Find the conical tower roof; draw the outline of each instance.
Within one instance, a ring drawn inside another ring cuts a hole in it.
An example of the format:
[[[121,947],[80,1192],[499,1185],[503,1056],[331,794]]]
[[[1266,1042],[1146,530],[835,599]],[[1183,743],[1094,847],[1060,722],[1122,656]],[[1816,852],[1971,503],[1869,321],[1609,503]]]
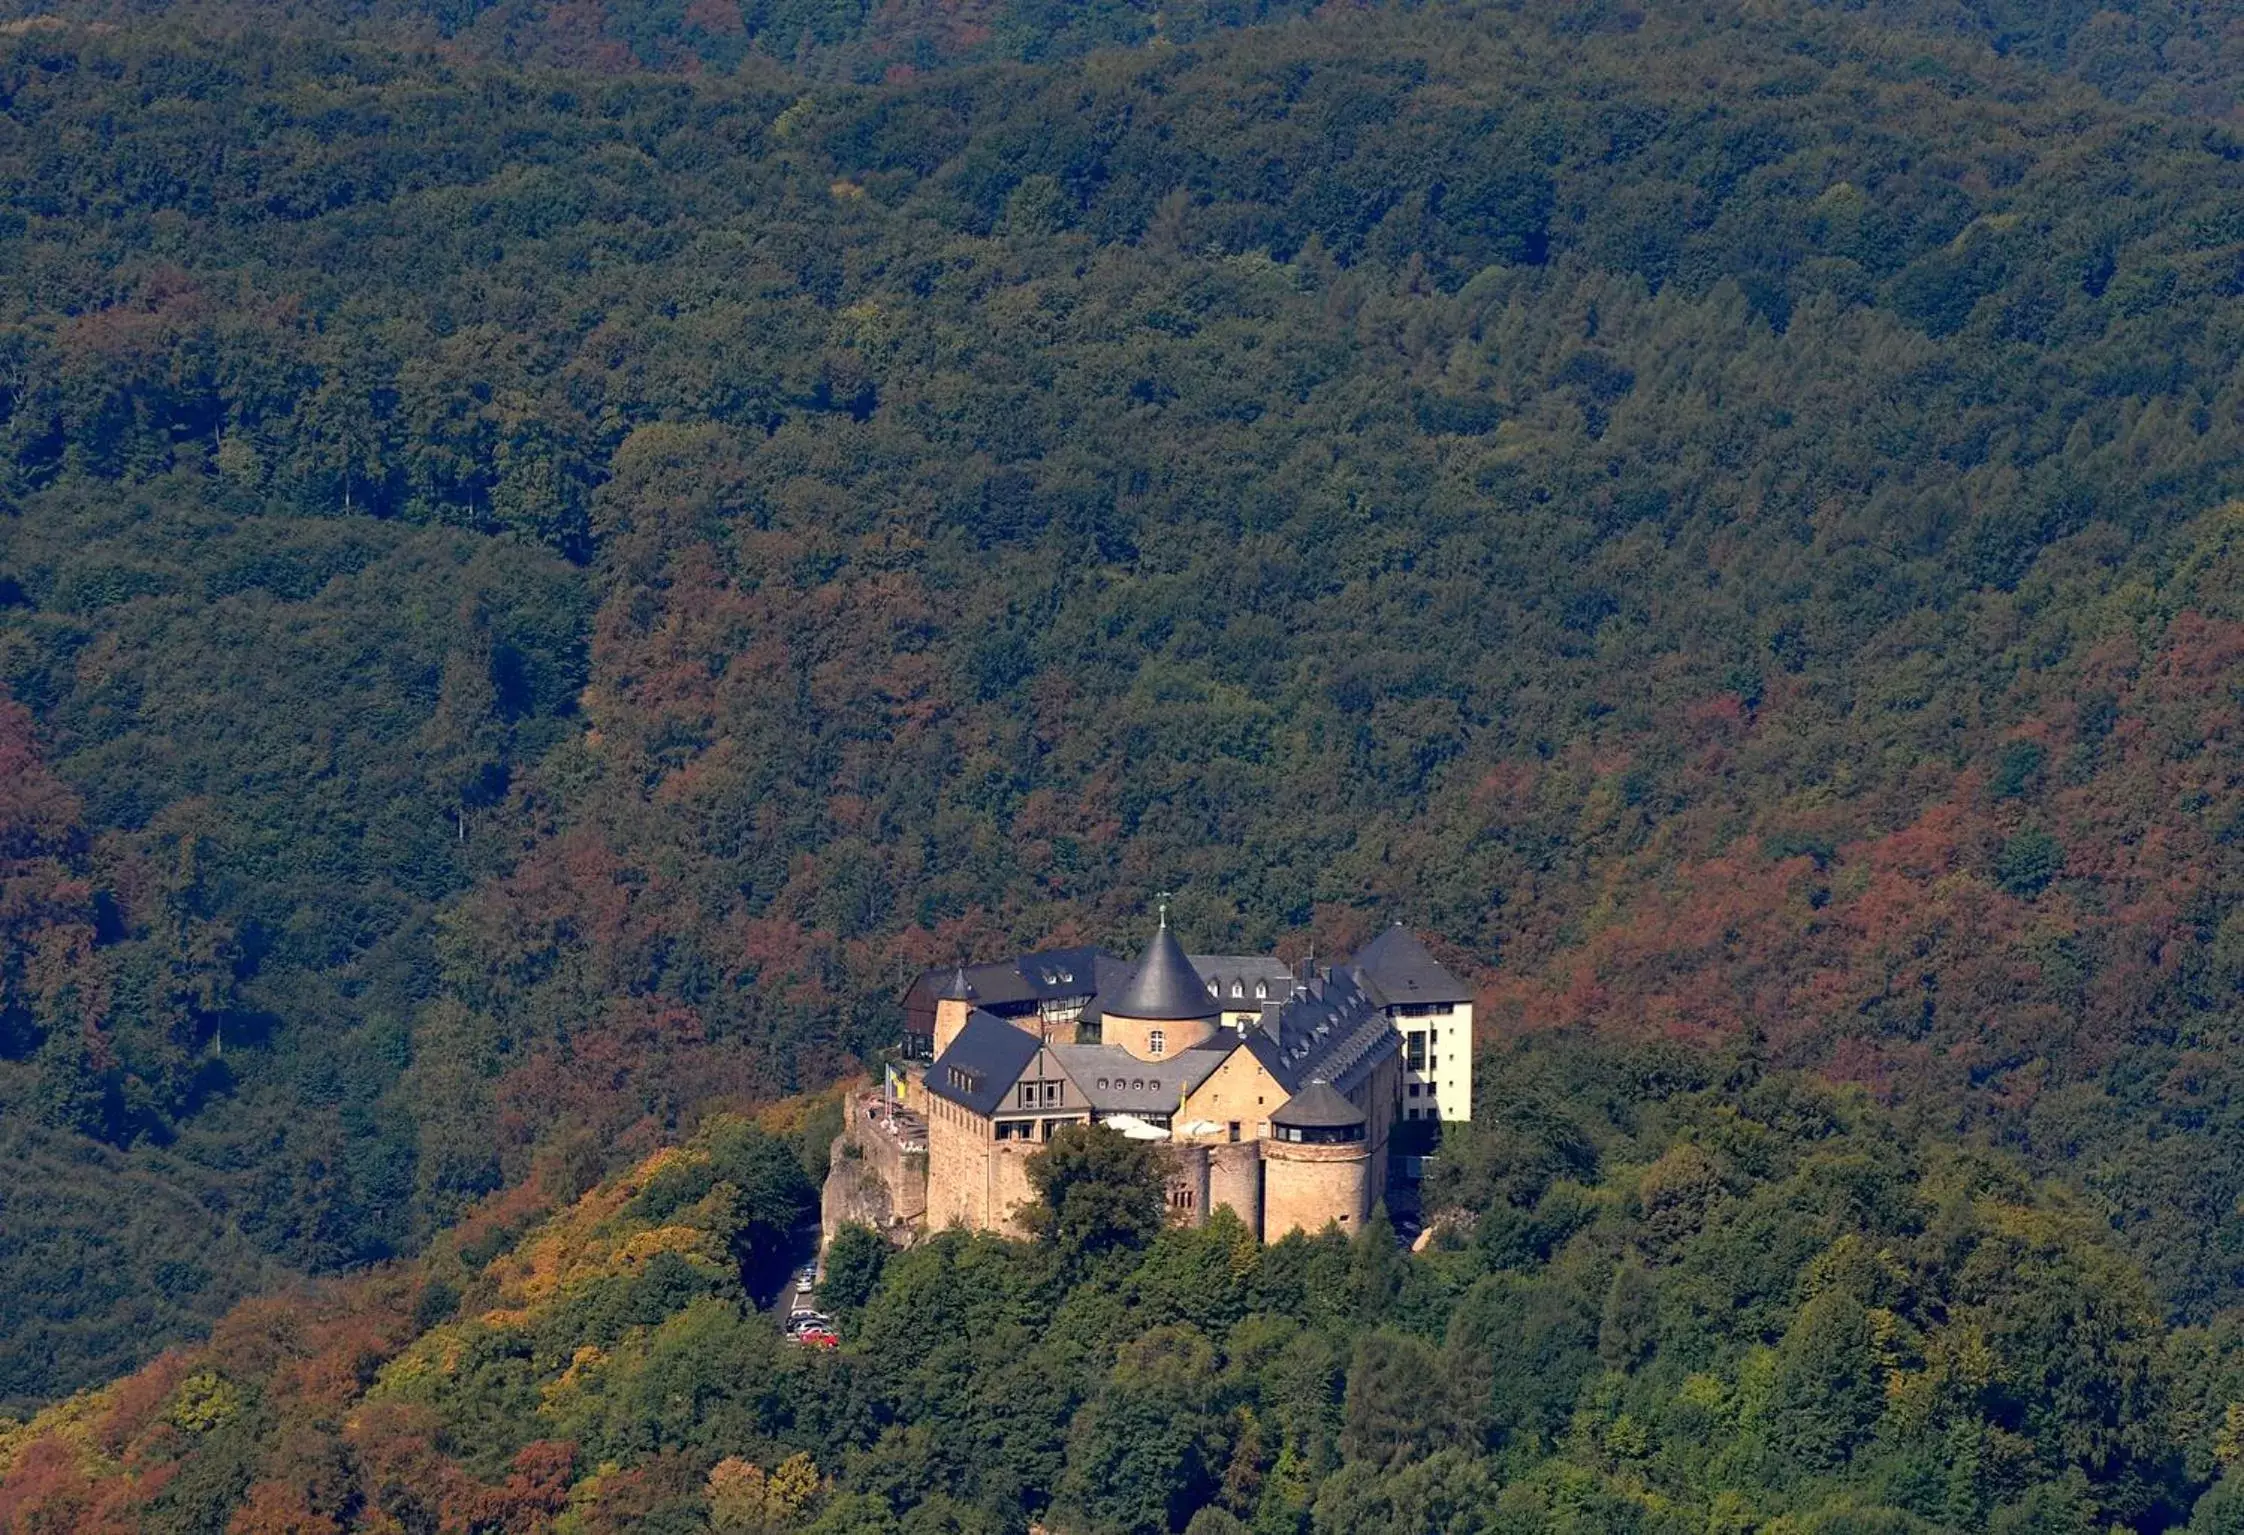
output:
[[[944,986],[938,996],[938,1000],[970,1001],[976,999],[978,992],[966,975],[964,965],[960,964],[954,971],[954,975]]]
[[[1189,1021],[1215,1018],[1222,1010],[1167,925],[1165,910],[1161,924],[1127,982],[1108,998],[1101,998],[1101,1011],[1105,1016],[1158,1021]]]

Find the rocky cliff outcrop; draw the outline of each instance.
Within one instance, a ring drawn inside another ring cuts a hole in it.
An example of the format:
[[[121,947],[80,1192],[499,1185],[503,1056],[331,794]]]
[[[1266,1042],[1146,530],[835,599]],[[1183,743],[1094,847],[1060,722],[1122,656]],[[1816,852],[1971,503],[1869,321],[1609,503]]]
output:
[[[927,1135],[924,1121],[874,1093],[852,1098],[842,1135],[836,1141],[821,1200],[822,1243],[829,1243],[844,1223],[857,1223],[871,1228],[898,1245],[910,1245],[924,1229],[928,1195]]]

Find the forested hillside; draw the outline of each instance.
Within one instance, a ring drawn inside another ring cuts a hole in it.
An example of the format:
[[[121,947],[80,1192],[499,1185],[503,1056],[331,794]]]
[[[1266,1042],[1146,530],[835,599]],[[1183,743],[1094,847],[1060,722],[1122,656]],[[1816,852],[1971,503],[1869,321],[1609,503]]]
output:
[[[1167,1228],[1148,1148],[1123,1141],[1040,1170],[1046,1236],[1028,1244],[954,1231],[899,1255],[861,1227],[836,1239],[822,1293],[846,1336],[833,1354],[791,1345],[741,1294],[803,1205],[832,1120],[797,1112],[718,1120],[539,1224],[495,1206],[413,1266],[236,1311],[209,1340],[0,1435],[0,1529],[92,1532],[434,1530],[887,1535],[1018,1531],[1031,1519],[1077,1535],[1420,1535],[1424,1532],[2077,1532],[2236,1529],[2244,1432],[2244,1356],[2234,1324],[2175,1331],[2097,1216],[1999,1154],[1930,1138],[1854,1094],[1703,1050],[1546,1044],[1503,1052],[1486,1114],[1460,1137],[1440,1192],[1479,1210],[1425,1255],[1402,1256],[1382,1217],[1350,1244],[1334,1230],[1263,1249],[1225,1210],[1205,1229]]]
[[[756,56],[666,75],[323,24],[244,30],[214,11],[10,28],[0,70],[0,976],[0,1268],[0,1399],[27,1405],[113,1373],[275,1279],[412,1253],[477,1200],[530,1178],[558,1200],[730,1106],[828,1082],[894,1036],[896,988],[914,966],[1009,942],[1133,939],[1155,888],[1208,947],[1346,946],[1398,911],[1486,984],[1498,1028],[1666,1036],[1847,1080],[2076,1182],[2175,1320],[2213,1319],[2244,1280],[2244,1164],[2230,1104],[2244,925],[2236,771],[2244,148],[2196,102],[2099,94],[2029,48],[2010,59],[1911,21],[1788,8],[1660,13],[1460,7],[1335,10],[1076,58],[1076,42],[877,80]]]

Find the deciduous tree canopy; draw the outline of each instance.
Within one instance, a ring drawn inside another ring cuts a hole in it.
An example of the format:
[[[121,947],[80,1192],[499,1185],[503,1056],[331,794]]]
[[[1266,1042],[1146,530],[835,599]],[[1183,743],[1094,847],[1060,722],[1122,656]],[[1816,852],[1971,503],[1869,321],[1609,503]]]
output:
[[[736,1108],[835,1080],[895,1037],[898,983],[921,965],[1028,943],[1130,940],[1159,887],[1198,944],[1343,951],[1398,911],[1484,986],[1495,1028],[1691,1042],[1614,1093],[1713,1089],[1716,1058],[1856,1083],[2066,1179],[2146,1275],[2156,1315],[2217,1327],[2244,1280],[2244,1137],[2235,1133],[2244,864],[2236,812],[2244,155],[2221,122],[2234,39],[2173,7],[1932,16],[1919,7],[1094,6],[758,7],[305,5],[280,26],[228,4],[74,10],[0,35],[0,1146],[29,1176],[0,1221],[0,1400],[38,1403],[190,1334],[275,1272],[332,1273],[411,1253],[501,1189],[518,1219]],[[1658,1338],[1660,1279],[1720,1221],[1731,1153],[1683,1137],[1637,1168],[1641,1250],[1564,1304],[1507,1290],[1472,1303],[1490,1346],[1626,1374]],[[1622,1173],[1576,1113],[1500,1090],[1451,1168],[1491,1273],[1559,1261]],[[1838,1289],[1809,1322],[1768,1317],[1749,1444],[1838,1465],[1883,1442],[1863,1381],[1889,1302]],[[1556,1442],[1578,1401],[1516,1384],[1478,1404],[1481,1443]],[[1328,1471],[1264,1415],[1259,1485],[1304,1520]],[[2001,1501],[2036,1425],[1991,1409],[1966,1507]],[[1417,1520],[1484,1473],[1429,1441],[1410,1490],[1358,1489]],[[707,1469],[651,1460],[593,1502],[641,1518]],[[991,1462],[1017,1488],[1056,1489],[1065,1435]],[[2091,1433],[2079,1475],[2161,1477]],[[1801,1398],[1815,1359],[1854,1383],[1840,1399]],[[1195,1417],[1195,1478],[1231,1475]],[[1636,1405],[1614,1445],[1661,1442]],[[1088,1423],[1134,1421],[1124,1387]],[[1365,1395],[1364,1446],[1395,1442]],[[518,1468],[532,1505],[561,1472]]]

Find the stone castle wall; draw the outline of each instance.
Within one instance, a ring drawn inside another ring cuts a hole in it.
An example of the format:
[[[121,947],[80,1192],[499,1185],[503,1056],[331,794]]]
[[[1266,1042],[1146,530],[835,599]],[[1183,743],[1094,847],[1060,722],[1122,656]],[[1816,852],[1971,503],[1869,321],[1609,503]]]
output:
[[[957,1222],[972,1228],[984,1225],[985,1143],[977,1133],[975,1123],[964,1111],[930,1094],[927,1099],[929,1122],[929,1181],[926,1219],[929,1230],[937,1231]]]
[[[1363,1143],[1336,1145],[1304,1145],[1272,1140],[1263,1143],[1264,1201],[1263,1239],[1274,1243],[1296,1229],[1313,1235],[1335,1220],[1345,1234],[1354,1236],[1369,1209],[1369,1155]]]
[[[929,1193],[928,1138],[924,1121],[887,1103],[879,1093],[853,1095],[846,1104],[843,1131],[834,1144],[829,1172],[821,1194],[822,1245],[831,1242],[843,1224],[856,1223],[869,1227],[898,1245],[909,1245],[924,1229]]]
[[[928,1095],[928,1183],[925,1224],[933,1232],[955,1223],[1017,1237],[1025,1234],[1014,1218],[1015,1210],[1035,1197],[1026,1172],[1027,1159],[1041,1148],[1035,1141],[996,1141],[990,1137],[987,1121],[933,1095]]]
[[[1192,1226],[1203,1224],[1210,1209],[1210,1147],[1186,1143],[1166,1146],[1169,1169],[1165,1182],[1165,1194],[1169,1217],[1174,1222]]]
[[[1041,1148],[1033,1142],[992,1143],[988,1171],[989,1226],[1006,1236],[1020,1238],[1029,1235],[1015,1217],[1019,1208],[1035,1201],[1034,1190],[1027,1173],[1028,1158]]]
[[[1150,1062],[1165,1061],[1207,1042],[1216,1032],[1215,1018],[1182,1021],[1136,1019],[1109,1013],[1100,1021],[1100,1042],[1122,1048],[1138,1060]],[[1152,1048],[1151,1037],[1156,1031],[1162,1035],[1162,1049],[1156,1053]]]
[[[1261,1232],[1263,1168],[1260,1143],[1250,1140],[1235,1144],[1219,1144],[1208,1148],[1208,1183],[1206,1197],[1207,1209],[1227,1205],[1251,1233]]]

